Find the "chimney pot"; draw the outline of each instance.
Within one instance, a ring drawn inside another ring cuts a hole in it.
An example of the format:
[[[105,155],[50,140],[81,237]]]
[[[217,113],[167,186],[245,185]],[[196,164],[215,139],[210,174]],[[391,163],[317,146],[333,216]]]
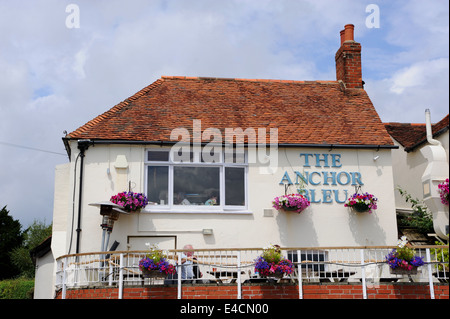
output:
[[[345,40],[345,30],[341,30],[340,32],[340,36],[341,46],[342,46]]]
[[[345,24],[344,35],[344,42],[350,41],[354,41],[354,25],[352,24],[347,24],[346,26]]]

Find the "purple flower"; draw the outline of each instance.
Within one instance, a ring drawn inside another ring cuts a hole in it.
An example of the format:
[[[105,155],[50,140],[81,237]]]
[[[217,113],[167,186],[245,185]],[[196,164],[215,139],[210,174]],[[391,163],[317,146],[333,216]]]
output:
[[[175,272],[175,267],[171,264],[164,258],[162,258],[157,262],[156,262],[152,259],[148,257],[144,257],[146,258],[141,259],[139,263],[139,268],[142,272],[145,269],[150,271],[152,270],[156,270],[167,275],[168,274],[174,274]]]
[[[361,193],[356,193],[349,197],[346,201],[344,205],[346,207],[358,206],[365,205],[369,208],[369,213],[372,213],[372,211],[377,209],[377,203],[378,199],[373,195],[366,192],[367,193],[359,194]]]
[[[260,275],[264,277],[265,276],[269,276],[282,273],[287,274],[291,274],[294,270],[294,266],[292,262],[290,260],[286,259],[281,259],[278,263],[272,262],[268,262],[261,256],[255,260],[255,271],[259,272]]]
[[[301,212],[309,206],[310,206],[310,201],[304,196],[300,194],[288,194],[290,195],[285,195],[279,196],[274,199],[272,203],[274,208],[278,210],[283,209],[291,209],[295,210],[299,213]]]
[[[439,193],[440,193],[441,201],[444,205],[449,206],[449,179],[447,178],[444,182],[438,185]]]
[[[401,268],[406,270],[410,270],[414,267],[418,267],[424,265],[424,263],[423,259],[419,256],[415,256],[410,260],[405,260],[398,257],[398,253],[396,249],[394,249],[385,257],[387,262],[391,269]]]
[[[140,209],[146,206],[148,203],[146,196],[141,193],[126,192],[122,192],[111,197],[110,201],[121,206],[127,211],[135,211]]]

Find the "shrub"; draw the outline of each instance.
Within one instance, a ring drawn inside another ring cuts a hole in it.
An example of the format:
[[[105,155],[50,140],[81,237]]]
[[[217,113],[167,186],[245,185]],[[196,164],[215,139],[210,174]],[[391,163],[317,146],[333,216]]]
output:
[[[19,278],[17,279],[12,279],[0,281],[0,299],[33,299],[34,285],[34,279]]]

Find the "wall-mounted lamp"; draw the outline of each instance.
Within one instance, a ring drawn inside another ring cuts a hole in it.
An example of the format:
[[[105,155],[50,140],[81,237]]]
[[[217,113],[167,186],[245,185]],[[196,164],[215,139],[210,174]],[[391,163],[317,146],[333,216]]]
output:
[[[378,160],[380,156],[378,155],[377,155],[373,157],[373,160],[376,161]]]

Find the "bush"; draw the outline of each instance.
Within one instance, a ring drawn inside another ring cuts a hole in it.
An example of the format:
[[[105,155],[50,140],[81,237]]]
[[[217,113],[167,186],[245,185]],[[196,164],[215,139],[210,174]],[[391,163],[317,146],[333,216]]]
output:
[[[37,221],[35,220],[31,226],[27,228],[23,234],[23,241],[22,245],[11,250],[10,249],[9,255],[11,262],[20,272],[20,276],[22,278],[33,278],[35,275],[35,268],[31,257],[30,252],[40,244],[47,238],[51,235],[52,229],[52,225],[47,225],[43,222]],[[15,277],[4,278],[7,279],[17,277],[19,276],[13,276]]]
[[[438,261],[443,262],[438,265],[439,272],[445,270],[447,273],[449,270],[449,250],[447,249],[437,249],[435,253]],[[438,245],[444,245],[444,244],[438,241],[436,241],[435,244]]]
[[[399,226],[406,226],[413,227],[417,228],[419,232],[425,234],[434,232],[433,221],[431,213],[428,210],[425,204],[417,198],[415,199],[408,193],[404,190],[399,187],[397,189],[403,197],[405,197],[406,202],[411,204],[412,210],[413,208],[413,213],[408,216],[403,216],[397,215],[397,222]]]
[[[17,279],[13,279],[0,281],[0,299],[33,299],[34,283],[34,279],[19,278]]]

